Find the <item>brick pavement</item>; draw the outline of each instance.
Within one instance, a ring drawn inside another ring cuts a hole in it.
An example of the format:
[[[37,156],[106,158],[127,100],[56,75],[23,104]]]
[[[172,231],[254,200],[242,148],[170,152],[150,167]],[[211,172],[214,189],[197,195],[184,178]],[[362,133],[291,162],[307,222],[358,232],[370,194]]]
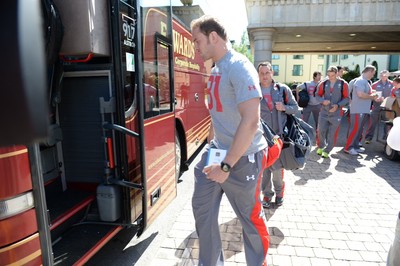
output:
[[[268,265],[386,265],[387,254],[394,237],[397,215],[400,210],[400,161],[393,162],[383,158],[383,145],[375,142],[367,146],[365,153],[358,157],[345,154],[342,150],[345,138],[341,136],[339,143],[340,147],[334,149],[330,159],[323,159],[316,155],[315,146],[304,170],[286,171],[286,188],[284,205],[278,208],[265,209],[270,235],[270,246],[267,257]],[[162,242],[152,260],[150,265],[197,265],[198,251],[198,241],[194,226],[194,220],[189,199],[181,213],[177,216],[173,226]],[[224,195],[222,202],[219,219],[225,257],[226,265],[246,265],[243,249],[241,225]]]

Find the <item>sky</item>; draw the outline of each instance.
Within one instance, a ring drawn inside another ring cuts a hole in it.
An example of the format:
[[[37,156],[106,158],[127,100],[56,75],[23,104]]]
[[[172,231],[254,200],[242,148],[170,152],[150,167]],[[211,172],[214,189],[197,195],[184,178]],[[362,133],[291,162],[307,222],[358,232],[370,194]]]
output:
[[[236,43],[240,43],[243,33],[246,29],[248,24],[247,17],[244,0],[193,0],[193,5],[199,5],[203,10],[205,14],[212,15],[218,17],[225,26],[228,32],[229,40],[235,40]],[[181,0],[171,0],[172,5],[182,5]]]

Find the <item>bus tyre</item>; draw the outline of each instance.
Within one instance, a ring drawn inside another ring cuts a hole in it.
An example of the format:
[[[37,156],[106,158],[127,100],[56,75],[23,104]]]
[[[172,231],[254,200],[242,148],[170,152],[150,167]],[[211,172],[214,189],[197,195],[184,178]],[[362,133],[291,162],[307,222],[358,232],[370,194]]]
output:
[[[395,150],[394,150],[387,144],[386,143],[384,149],[385,155],[386,157],[391,160],[396,160],[400,158],[399,152]]]
[[[176,177],[176,181],[177,183],[179,179],[181,174],[181,168],[182,162],[181,147],[178,133],[176,130],[175,135],[175,163]]]

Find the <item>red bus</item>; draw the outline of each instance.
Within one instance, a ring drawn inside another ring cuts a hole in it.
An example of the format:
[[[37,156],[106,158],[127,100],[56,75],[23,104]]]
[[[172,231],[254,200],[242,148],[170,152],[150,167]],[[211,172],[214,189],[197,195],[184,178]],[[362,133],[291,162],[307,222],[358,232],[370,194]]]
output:
[[[122,0],[100,0],[96,1],[74,0],[54,0],[54,6],[59,12],[63,26],[63,37],[59,54],[60,59],[49,65],[49,116],[50,124],[48,137],[28,146],[17,145],[0,148],[0,265],[81,265],[88,261],[102,246],[125,227],[136,227],[138,237],[176,196],[178,178],[192,156],[204,142],[208,133],[210,118],[204,103],[204,94],[212,62],[204,63],[195,52],[188,27],[172,14],[172,8],[169,1],[152,1],[158,6],[151,6],[148,1]],[[41,1],[48,4],[53,1]]]

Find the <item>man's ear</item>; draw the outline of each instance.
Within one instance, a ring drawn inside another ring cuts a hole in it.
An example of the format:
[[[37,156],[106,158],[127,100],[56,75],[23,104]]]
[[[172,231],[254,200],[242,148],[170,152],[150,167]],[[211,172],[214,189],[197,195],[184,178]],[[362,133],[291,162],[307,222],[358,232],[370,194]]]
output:
[[[209,35],[210,42],[214,44],[217,42],[218,42],[219,35],[214,31],[212,31]]]

